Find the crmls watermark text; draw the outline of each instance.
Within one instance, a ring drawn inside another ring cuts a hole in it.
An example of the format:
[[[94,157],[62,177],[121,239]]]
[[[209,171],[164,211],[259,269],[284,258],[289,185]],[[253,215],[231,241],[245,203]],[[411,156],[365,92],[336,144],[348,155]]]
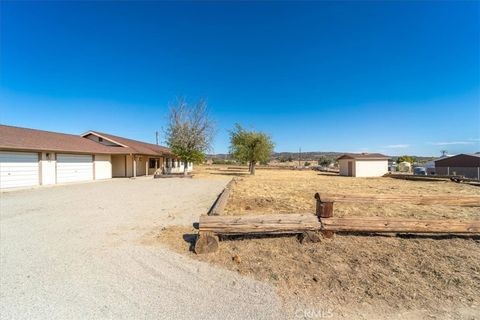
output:
[[[296,319],[325,319],[332,318],[334,314],[332,309],[297,309],[294,314]]]

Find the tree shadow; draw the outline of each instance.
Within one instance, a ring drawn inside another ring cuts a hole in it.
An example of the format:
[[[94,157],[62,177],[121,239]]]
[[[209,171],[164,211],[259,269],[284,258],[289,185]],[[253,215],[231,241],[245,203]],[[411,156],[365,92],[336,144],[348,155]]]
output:
[[[249,175],[249,173],[247,172],[223,172],[221,173],[218,172],[214,173],[209,173],[213,175],[217,175],[234,176],[242,176]]]
[[[340,173],[331,172],[319,172],[318,175],[327,176],[334,176],[343,177],[338,174]]]

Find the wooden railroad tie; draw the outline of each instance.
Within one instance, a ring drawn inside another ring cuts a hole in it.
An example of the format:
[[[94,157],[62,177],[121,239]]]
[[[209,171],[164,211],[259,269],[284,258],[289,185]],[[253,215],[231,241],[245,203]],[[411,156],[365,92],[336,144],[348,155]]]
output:
[[[218,235],[258,235],[281,234],[294,234],[321,233],[324,238],[332,238],[336,232],[375,233],[445,233],[476,234],[480,233],[480,220],[459,220],[455,219],[431,220],[425,220],[398,218],[364,217],[333,217],[334,202],[370,203],[381,202],[410,202],[418,204],[434,204],[453,205],[454,201],[458,201],[456,205],[480,206],[480,196],[423,197],[378,195],[357,195],[350,197],[339,195],[315,193],[317,215],[307,214],[275,214],[244,216],[213,216],[201,215],[199,223],[199,235],[195,247],[195,253],[207,253],[216,251],[218,247]]]

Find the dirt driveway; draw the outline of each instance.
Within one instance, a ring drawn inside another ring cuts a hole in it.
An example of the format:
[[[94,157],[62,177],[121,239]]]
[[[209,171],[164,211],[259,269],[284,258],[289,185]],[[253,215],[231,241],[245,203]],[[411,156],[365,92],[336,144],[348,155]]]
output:
[[[226,184],[227,180],[151,179],[141,178],[136,180],[118,179],[101,182],[41,188],[30,190],[2,193],[0,198],[1,268],[1,319],[71,319],[75,318],[116,319],[198,319],[279,318],[279,303],[272,287],[240,276],[236,273],[216,268],[174,253],[163,247],[145,245],[141,240],[153,229],[169,225],[191,225],[201,214],[206,212],[216,196]]]

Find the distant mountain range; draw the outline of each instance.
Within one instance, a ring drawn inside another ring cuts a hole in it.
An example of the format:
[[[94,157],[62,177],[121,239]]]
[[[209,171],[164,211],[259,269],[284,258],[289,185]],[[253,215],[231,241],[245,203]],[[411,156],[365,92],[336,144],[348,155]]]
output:
[[[336,159],[346,152],[326,152],[316,151],[314,152],[301,152],[300,157],[301,161],[313,161],[317,160],[322,157],[332,160]],[[295,161],[299,160],[299,152],[276,152],[271,155],[271,160],[286,160]],[[212,159],[220,159],[229,160],[233,158],[229,154],[212,154],[207,156],[207,158]],[[429,161],[436,157],[412,156],[418,160],[417,161],[421,163]],[[387,155],[394,159],[401,155],[392,156],[394,155]]]

